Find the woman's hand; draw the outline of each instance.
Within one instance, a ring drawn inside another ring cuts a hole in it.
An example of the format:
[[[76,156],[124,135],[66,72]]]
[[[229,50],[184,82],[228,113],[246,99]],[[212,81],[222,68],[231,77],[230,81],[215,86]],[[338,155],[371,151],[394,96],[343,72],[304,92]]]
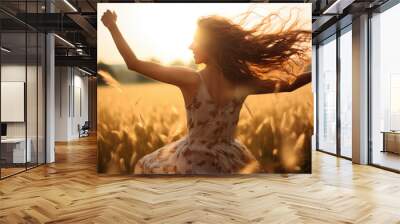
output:
[[[116,25],[117,17],[117,16],[114,10],[112,13],[110,10],[107,10],[103,15],[101,19],[101,20],[105,26],[109,29]]]
[[[139,60],[134,53],[126,41],[116,24],[117,18],[116,13],[109,10],[107,10],[103,15],[101,19],[104,25],[108,28],[117,48],[125,62],[128,68],[150,78],[163,82],[175,85],[182,89],[193,90],[193,87],[197,87],[199,80],[198,74],[193,70],[185,68],[179,67],[164,66],[156,63]]]

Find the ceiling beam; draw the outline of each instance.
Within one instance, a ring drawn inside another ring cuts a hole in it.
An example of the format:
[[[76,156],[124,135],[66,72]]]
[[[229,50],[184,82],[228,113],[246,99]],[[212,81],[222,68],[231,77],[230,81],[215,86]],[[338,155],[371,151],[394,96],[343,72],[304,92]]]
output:
[[[97,64],[97,60],[95,57],[89,56],[55,56],[55,65],[58,66],[69,66],[86,67],[92,70],[96,71]]]
[[[356,1],[354,0],[336,0],[326,8],[323,12],[323,14],[342,14],[344,10],[345,9],[354,2]]]
[[[79,26],[92,38],[96,38],[97,36],[97,30],[88,22],[86,18],[79,14],[68,14],[67,16]]]

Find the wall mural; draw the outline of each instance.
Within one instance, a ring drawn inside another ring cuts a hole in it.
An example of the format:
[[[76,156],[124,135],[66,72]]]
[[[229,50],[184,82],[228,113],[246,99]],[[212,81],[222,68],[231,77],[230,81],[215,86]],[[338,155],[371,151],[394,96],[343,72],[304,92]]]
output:
[[[200,174],[213,175],[267,173],[311,173],[311,137],[313,133],[313,98],[311,88],[311,4],[239,3],[178,3],[168,4],[146,3],[100,3],[98,7],[98,73],[99,77],[98,98],[98,173],[142,174],[170,174],[193,175]]]

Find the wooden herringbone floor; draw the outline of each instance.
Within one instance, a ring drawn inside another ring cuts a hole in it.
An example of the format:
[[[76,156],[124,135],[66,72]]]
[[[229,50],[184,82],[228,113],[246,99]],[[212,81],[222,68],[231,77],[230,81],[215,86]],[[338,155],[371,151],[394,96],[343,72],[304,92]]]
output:
[[[368,166],[352,165],[350,161],[336,158],[316,151],[313,155],[313,175],[263,175],[219,178],[215,177],[162,177],[152,178],[125,176],[104,176],[96,174],[96,147],[94,138],[87,138],[81,141],[57,145],[57,163],[40,167],[7,179],[0,181],[0,223],[173,223],[381,223],[400,223],[400,175]]]

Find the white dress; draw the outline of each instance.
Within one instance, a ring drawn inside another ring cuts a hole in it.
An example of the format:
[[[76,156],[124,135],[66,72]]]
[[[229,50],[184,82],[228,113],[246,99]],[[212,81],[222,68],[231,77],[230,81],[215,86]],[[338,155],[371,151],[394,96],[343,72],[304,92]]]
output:
[[[225,105],[219,106],[213,101],[202,78],[201,83],[190,105],[186,106],[188,134],[179,140],[166,145],[159,149],[145,156],[139,160],[135,167],[135,174],[216,174],[241,173],[244,169],[250,165],[258,167],[259,165],[257,161],[246,147],[234,139],[235,130],[237,126],[240,112],[244,99],[234,99]]]

